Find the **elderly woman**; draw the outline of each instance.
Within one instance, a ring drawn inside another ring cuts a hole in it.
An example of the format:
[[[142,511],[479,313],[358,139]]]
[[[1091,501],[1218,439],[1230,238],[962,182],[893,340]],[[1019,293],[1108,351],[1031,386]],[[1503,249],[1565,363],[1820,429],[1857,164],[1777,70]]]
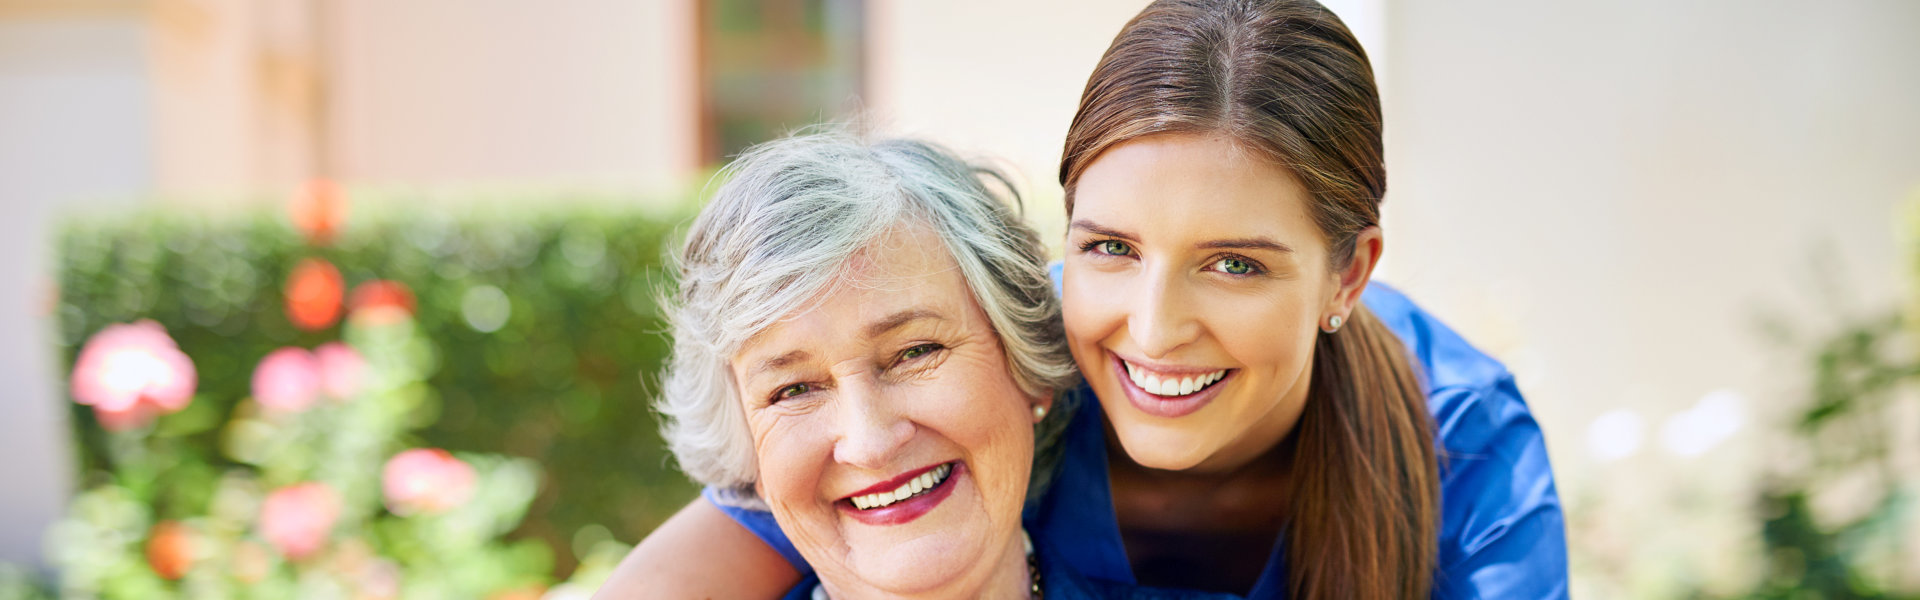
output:
[[[994,176],[921,143],[897,141],[868,144],[826,133],[763,144],[739,159],[730,178],[694,223],[681,253],[679,289],[668,309],[675,343],[658,408],[665,420],[664,436],[686,474],[709,486],[709,499],[731,513],[769,510],[792,547],[778,542],[780,532],[754,532],[813,567],[817,576],[794,589],[794,597],[1024,598],[1041,595],[1041,570],[1021,526],[1021,513],[1034,473],[1036,438],[1046,448],[1064,425],[1065,411],[1048,418],[1058,392],[1076,383],[1038,238],[984,184]],[[600,593],[600,597],[653,595],[644,552],[637,552]],[[726,569],[734,557],[712,556],[710,577],[678,578],[726,583],[758,576]]]

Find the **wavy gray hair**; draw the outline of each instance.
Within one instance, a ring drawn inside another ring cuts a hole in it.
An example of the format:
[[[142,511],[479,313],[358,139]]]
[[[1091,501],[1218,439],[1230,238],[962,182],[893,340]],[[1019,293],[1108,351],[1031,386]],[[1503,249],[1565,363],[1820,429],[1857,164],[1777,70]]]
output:
[[[1046,270],[1044,250],[1036,233],[987,184],[998,184],[1018,203],[1018,194],[999,172],[958,159],[938,146],[910,140],[862,141],[837,131],[791,137],[752,147],[729,167],[730,177],[696,219],[677,258],[678,290],[664,303],[674,342],[656,407],[663,420],[663,436],[683,471],[697,481],[723,490],[722,501],[747,506],[761,506],[751,487],[758,480],[752,442],[730,371],[730,358],[750,337],[803,308],[833,283],[850,257],[895,226],[914,221],[930,226],[943,241],[998,336],[1016,382],[1030,396],[1054,395],[1054,407],[1036,428],[1036,459],[1029,499],[1040,495],[1058,464],[1058,439],[1072,413],[1077,372],[1066,346],[1060,308]]]

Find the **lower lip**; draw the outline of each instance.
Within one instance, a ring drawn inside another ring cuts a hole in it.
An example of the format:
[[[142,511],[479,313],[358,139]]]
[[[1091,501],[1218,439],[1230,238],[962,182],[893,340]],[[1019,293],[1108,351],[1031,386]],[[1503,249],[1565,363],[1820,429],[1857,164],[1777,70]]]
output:
[[[878,509],[863,510],[853,506],[849,500],[842,500],[835,503],[843,513],[864,524],[879,526],[899,525],[912,521],[929,512],[951,495],[960,478],[968,473],[963,463],[956,461],[948,477],[930,492]]]
[[[1130,403],[1137,409],[1150,415],[1166,418],[1176,418],[1185,416],[1201,409],[1219,395],[1224,385],[1234,374],[1231,370],[1219,381],[1200,391],[1186,396],[1174,397],[1164,397],[1148,392],[1134,383],[1128,374],[1124,362],[1118,357],[1111,354],[1113,370]]]

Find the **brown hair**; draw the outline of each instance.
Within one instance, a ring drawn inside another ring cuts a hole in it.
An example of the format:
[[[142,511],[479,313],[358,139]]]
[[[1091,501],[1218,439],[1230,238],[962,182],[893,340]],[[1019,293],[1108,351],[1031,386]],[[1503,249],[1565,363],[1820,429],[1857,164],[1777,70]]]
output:
[[[1089,164],[1104,151],[1139,136],[1172,132],[1222,134],[1290,171],[1311,194],[1309,213],[1330,245],[1330,267],[1337,272],[1352,262],[1358,233],[1377,224],[1385,186],[1380,102],[1370,65],[1358,41],[1333,13],[1311,0],[1160,0],[1147,7],[1120,32],[1091,76],[1068,134],[1060,174],[1071,214],[1076,183]],[[1286,441],[1291,481],[1286,535],[1290,595],[1301,598],[1413,598],[1427,596],[1435,566],[1439,516],[1438,473],[1433,428],[1418,375],[1401,341],[1361,304],[1337,334],[1320,334],[1316,341],[1308,400],[1298,424]]]

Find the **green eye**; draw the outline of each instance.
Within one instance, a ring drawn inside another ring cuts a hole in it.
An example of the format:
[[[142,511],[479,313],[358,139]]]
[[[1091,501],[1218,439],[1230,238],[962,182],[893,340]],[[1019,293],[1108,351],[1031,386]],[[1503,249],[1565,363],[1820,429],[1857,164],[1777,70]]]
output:
[[[901,360],[909,360],[921,357],[930,353],[937,348],[932,344],[923,344],[906,349],[900,356]]]
[[[807,384],[794,384],[781,389],[776,395],[776,399],[784,400],[799,396],[811,391],[811,386]]]
[[[1101,253],[1118,256],[1124,256],[1132,254],[1132,250],[1126,243],[1116,240],[1107,240],[1099,243],[1098,248]]]
[[[1253,269],[1252,265],[1243,260],[1232,258],[1225,258],[1220,260],[1216,264],[1216,268],[1225,273],[1236,275],[1243,275],[1251,273]]]

